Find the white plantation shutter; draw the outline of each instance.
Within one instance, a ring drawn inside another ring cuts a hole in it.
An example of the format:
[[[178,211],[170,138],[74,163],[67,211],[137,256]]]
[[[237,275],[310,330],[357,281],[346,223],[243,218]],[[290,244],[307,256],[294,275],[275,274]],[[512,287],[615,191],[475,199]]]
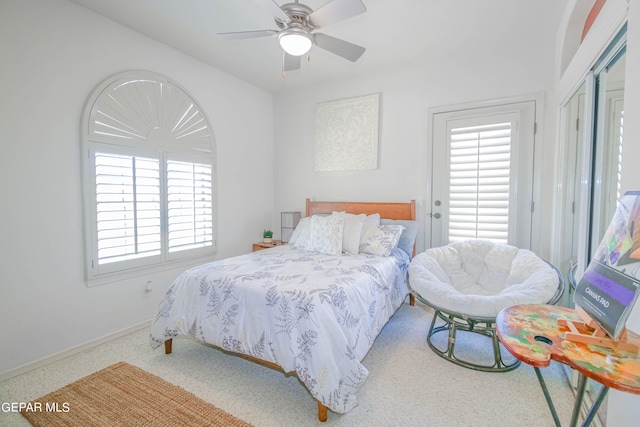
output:
[[[98,263],[104,264],[160,254],[161,247],[160,172],[158,159],[103,153],[95,154]]]
[[[617,147],[618,147],[617,156],[616,191],[616,196],[617,200],[620,200],[621,196],[622,168],[623,160],[624,129],[624,111],[621,106],[619,114],[619,124],[620,122],[619,131],[619,135]]]
[[[449,139],[449,238],[450,242],[468,239],[485,239],[501,243],[507,243],[509,226],[510,167],[511,161],[511,122],[507,122],[450,129]]]
[[[215,147],[209,122],[197,102],[177,84],[158,74],[144,71],[129,71],[113,76],[97,86],[87,101],[82,120],[83,179],[86,261],[86,279],[89,286],[108,282],[113,274],[124,273],[133,277],[140,269],[154,267],[171,262],[212,255],[216,252],[215,205]]]
[[[613,165],[612,175],[610,179],[612,183],[612,194],[615,190],[615,201],[613,202],[614,210],[617,206],[622,196],[621,190],[622,168],[622,158],[624,138],[624,100],[618,99],[613,101],[612,110],[613,119],[612,121],[613,132],[611,144],[612,158],[607,162]]]
[[[173,161],[167,161],[168,227],[168,251],[172,252],[204,246],[212,244],[213,236],[212,221],[213,217],[212,210],[212,194],[211,165]]]
[[[593,162],[595,170],[593,180],[598,189],[593,191],[593,206],[597,206],[593,211],[592,227],[590,236],[592,248],[595,248],[602,239],[617,208],[621,197],[622,158],[624,138],[624,100],[622,91],[613,90],[606,93],[606,102],[605,113],[607,117],[604,127],[604,141],[601,148],[594,151],[596,157]]]

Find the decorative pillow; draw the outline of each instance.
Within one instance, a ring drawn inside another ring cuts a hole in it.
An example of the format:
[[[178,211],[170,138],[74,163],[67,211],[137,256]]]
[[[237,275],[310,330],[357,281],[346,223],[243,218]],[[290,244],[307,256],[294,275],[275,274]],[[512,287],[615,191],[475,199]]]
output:
[[[343,252],[353,255],[358,255],[359,249],[361,234],[366,215],[362,214],[357,215],[344,212],[333,212],[333,215],[341,215],[344,220],[342,245],[343,247]]]
[[[397,247],[400,237],[405,227],[400,225],[379,225],[377,226],[366,224],[363,228],[359,250],[360,252],[374,255],[385,256],[389,256],[393,250]]]
[[[410,257],[412,256],[415,242],[417,235],[419,227],[419,222],[414,220],[401,220],[381,219],[380,225],[400,225],[405,227],[405,230],[403,231],[398,243],[398,248],[403,250]]]
[[[288,244],[296,246],[304,249],[309,238],[310,226],[310,217],[303,217],[299,222],[291,236],[289,240]]]
[[[344,219],[342,215],[318,216],[311,216],[310,232],[309,239],[306,246],[306,250],[314,251],[330,255],[341,255],[342,251],[342,242]]]

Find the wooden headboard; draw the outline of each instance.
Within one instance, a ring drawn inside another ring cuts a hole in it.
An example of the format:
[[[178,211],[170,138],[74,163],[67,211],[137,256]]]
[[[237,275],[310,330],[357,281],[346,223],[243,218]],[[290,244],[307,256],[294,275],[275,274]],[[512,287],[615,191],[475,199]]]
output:
[[[381,218],[403,220],[416,220],[416,210],[415,199],[408,202],[400,202],[396,203],[390,202],[334,202],[312,201],[306,198],[306,216],[318,214],[329,214],[335,211],[356,214],[369,214],[379,213]]]

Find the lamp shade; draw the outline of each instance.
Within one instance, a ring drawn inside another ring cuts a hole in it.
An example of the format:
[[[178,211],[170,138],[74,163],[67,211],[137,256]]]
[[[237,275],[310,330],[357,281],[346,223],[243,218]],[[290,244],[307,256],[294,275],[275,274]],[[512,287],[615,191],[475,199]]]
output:
[[[283,243],[288,242],[292,234],[299,222],[301,217],[301,212],[288,211],[286,212],[281,212],[281,239]]]
[[[295,56],[301,56],[306,54],[312,46],[312,40],[307,32],[301,29],[295,28],[289,28],[289,29],[281,31],[278,36],[279,42],[283,50],[290,55]]]

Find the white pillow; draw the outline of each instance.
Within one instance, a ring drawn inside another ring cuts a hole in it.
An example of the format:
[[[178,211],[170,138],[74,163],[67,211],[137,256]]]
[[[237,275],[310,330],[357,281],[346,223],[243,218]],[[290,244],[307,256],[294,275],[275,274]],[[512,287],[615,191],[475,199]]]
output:
[[[309,239],[306,246],[306,250],[314,251],[330,255],[341,255],[342,251],[342,240],[344,220],[342,215],[331,215],[329,216],[312,216],[311,221]]]
[[[381,219],[379,214],[378,213],[374,213],[374,214],[367,215],[364,221],[363,226],[363,230],[364,232],[364,228],[368,225],[379,226],[381,223]],[[359,246],[363,243],[362,239],[363,235],[361,231],[360,243],[359,241]],[[359,247],[359,252],[361,252],[360,248]]]
[[[381,214],[376,213],[366,216],[366,217],[363,224],[380,225],[381,220],[380,215]]]
[[[309,238],[310,228],[310,217],[303,217],[299,222],[291,236],[288,243],[297,247],[301,248],[305,248]]]
[[[381,256],[389,256],[398,244],[400,238],[405,227],[400,225],[377,225],[365,224],[362,231],[361,241],[359,249],[360,252]]]
[[[357,215],[343,212],[333,212],[333,215],[341,215],[344,220],[342,242],[343,252],[353,255],[358,255],[360,242],[363,225],[366,218],[366,214],[361,214]]]

